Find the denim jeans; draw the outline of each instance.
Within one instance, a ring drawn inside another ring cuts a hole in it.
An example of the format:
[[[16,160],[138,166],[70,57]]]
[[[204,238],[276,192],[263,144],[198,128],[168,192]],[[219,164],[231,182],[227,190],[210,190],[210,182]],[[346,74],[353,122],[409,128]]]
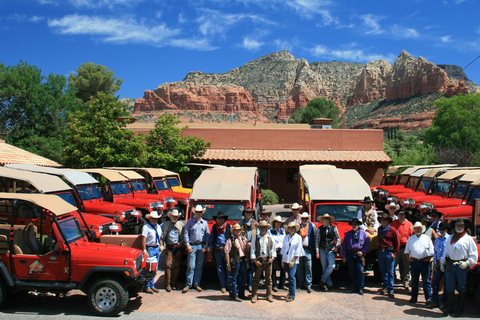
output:
[[[249,267],[247,270],[246,286],[252,286],[253,281],[253,277],[255,269],[255,266],[253,262],[251,261],[250,260]]]
[[[296,273],[298,265],[298,264],[293,263],[293,267],[290,268],[288,263],[284,263],[285,271],[286,271],[288,275],[288,279],[289,285],[288,284],[289,291],[289,295],[291,298],[295,298],[296,288]]]
[[[205,256],[205,252],[202,253],[203,245],[192,245],[193,252],[188,254],[187,261],[186,284],[187,287],[200,286],[201,276],[202,278],[203,267]]]
[[[411,269],[412,281],[411,286],[412,290],[411,291],[411,295],[412,299],[416,300],[418,296],[419,279],[421,274],[422,279],[424,295],[426,300],[431,300],[431,293],[430,270],[430,262],[426,262],[422,260],[413,260],[410,264]]]
[[[149,257],[156,257],[157,259],[157,269],[159,264],[158,262],[160,261],[160,252],[159,247],[147,247],[146,249]],[[155,280],[153,279],[147,283],[146,288],[153,288],[155,285]]]
[[[348,267],[351,278],[355,288],[358,291],[363,291],[364,289],[364,281],[365,277],[364,272],[364,266],[363,266],[360,258],[357,253],[358,252],[353,252],[349,250],[348,249],[346,253],[347,263]]]
[[[307,287],[311,287],[312,283],[312,258],[310,249],[304,248],[305,254],[305,256],[300,257],[299,260],[299,264],[297,268],[297,278],[298,286],[299,288],[304,286]]]
[[[214,255],[215,257],[217,273],[220,283],[221,288],[227,288],[228,271],[226,267],[226,262],[225,253],[223,252],[216,252]]]
[[[388,251],[382,251],[380,250],[378,254],[378,260],[380,272],[382,276],[383,282],[383,288],[389,292],[393,292],[394,278],[394,274],[395,258],[391,258],[392,252]]]
[[[234,298],[238,296],[243,297],[245,296],[245,286],[247,275],[246,260],[244,257],[241,261],[234,266],[231,266],[231,272],[229,272],[229,292],[230,297]]]
[[[401,280],[403,285],[408,284],[410,279],[410,262],[409,262],[407,257],[404,252],[406,248],[401,248],[395,258],[395,268],[398,264]]]
[[[320,249],[319,254],[323,272],[321,279],[321,281],[325,283],[329,286],[332,286],[333,284],[331,279],[330,276],[333,271],[335,267],[335,254],[334,252],[330,250],[330,251]]]
[[[280,250],[277,250],[277,256],[274,260],[272,272],[272,287],[283,287],[285,284],[286,276],[284,268],[283,268],[281,263],[282,259],[282,255],[280,254]],[[277,271],[280,271],[280,275],[279,279],[278,279],[277,275]],[[277,280],[278,280],[280,281],[278,283]]]
[[[446,270],[445,274],[446,278],[446,284],[447,292],[455,292],[456,287],[458,292],[466,292],[466,280],[468,272],[468,268],[464,270],[459,267],[459,266],[451,264],[451,270],[449,271],[447,270],[448,264],[445,268]]]
[[[444,277],[445,273],[440,270],[440,266],[437,266],[437,270],[434,272],[432,284],[432,297],[431,299],[433,303],[435,303],[439,304],[439,297],[440,283],[442,279],[443,277],[444,279],[444,287],[443,294],[441,300],[441,302],[446,303],[448,295],[446,294],[447,282],[446,277]]]

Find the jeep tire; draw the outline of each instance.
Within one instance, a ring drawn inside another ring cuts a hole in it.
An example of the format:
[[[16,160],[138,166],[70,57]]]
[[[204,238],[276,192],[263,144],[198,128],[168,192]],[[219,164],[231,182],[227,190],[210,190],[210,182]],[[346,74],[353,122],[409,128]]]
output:
[[[0,307],[4,304],[7,298],[7,287],[4,280],[0,278]]]
[[[93,312],[97,315],[104,316],[116,316],[125,308],[129,300],[129,294],[124,285],[114,279],[102,278],[95,281],[90,287],[87,294],[88,303]]]

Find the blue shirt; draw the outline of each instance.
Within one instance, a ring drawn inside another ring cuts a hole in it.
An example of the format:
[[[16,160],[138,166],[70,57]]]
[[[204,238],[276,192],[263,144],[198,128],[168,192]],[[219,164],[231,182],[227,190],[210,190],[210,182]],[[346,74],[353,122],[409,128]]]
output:
[[[198,223],[195,218],[191,218],[186,224],[184,230],[184,242],[188,247],[192,243],[202,242],[206,245],[209,233],[208,223],[202,218]]]
[[[166,233],[165,243],[168,245],[176,244],[180,242],[180,232],[177,228],[173,226],[174,227],[168,228],[171,230],[165,230],[167,222],[168,221],[166,221],[162,223],[161,228],[164,233],[168,231],[167,235]],[[173,223],[171,222],[171,220],[169,224]]]
[[[445,237],[440,236],[435,239],[434,248],[434,264],[438,264],[443,256],[444,252],[447,242],[450,238],[451,235],[447,234],[446,233]]]

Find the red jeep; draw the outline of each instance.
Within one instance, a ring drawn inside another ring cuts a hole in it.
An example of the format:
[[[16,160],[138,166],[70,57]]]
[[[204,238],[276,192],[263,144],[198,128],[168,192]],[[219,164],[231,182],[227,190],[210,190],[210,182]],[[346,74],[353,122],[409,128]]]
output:
[[[87,303],[95,314],[105,316],[114,316],[125,308],[131,296],[135,296],[155,274],[145,271],[146,257],[141,250],[128,247],[89,242],[77,218],[77,208],[67,203],[56,195],[9,193],[0,193],[0,209],[2,213],[10,215],[11,224],[0,224],[0,305],[4,303],[6,298],[18,292],[32,291],[64,293],[74,289],[82,290],[87,296]],[[32,224],[26,226],[13,224],[15,220],[24,210],[32,210],[41,214],[41,224],[39,228]],[[48,233],[43,233],[46,228],[50,229]]]

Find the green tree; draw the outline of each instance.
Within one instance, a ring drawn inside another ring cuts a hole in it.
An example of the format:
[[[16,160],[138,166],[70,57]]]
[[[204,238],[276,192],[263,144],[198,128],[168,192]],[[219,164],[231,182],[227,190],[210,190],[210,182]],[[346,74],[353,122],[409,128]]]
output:
[[[73,114],[69,116],[68,131],[69,134],[68,139],[69,144],[64,150],[63,156],[65,165],[74,168],[89,168],[109,166],[140,166],[142,154],[144,150],[144,146],[139,138],[134,136],[134,132],[125,128],[126,124],[122,122],[117,122],[118,117],[127,115],[124,104],[119,104],[117,98],[110,94],[99,92],[96,97],[91,99],[82,110],[78,110]]]
[[[143,160],[144,166],[151,167],[160,167],[181,173],[190,170],[183,164],[198,161],[197,158],[202,156],[211,143],[199,138],[190,136],[184,137],[181,136],[181,131],[187,127],[181,128],[177,126],[180,122],[174,115],[166,114],[159,117],[154,129],[150,130],[148,136],[142,136],[146,143],[146,151]]]
[[[84,63],[78,68],[76,73],[71,73],[69,76],[69,87],[76,89],[76,96],[84,102],[89,101],[90,97],[96,97],[99,92],[114,95],[119,89],[124,80],[115,78],[113,71],[104,66],[96,64],[92,62],[87,63]]]
[[[306,107],[302,107],[297,110],[291,115],[295,122],[300,123],[309,123],[312,119],[317,118],[327,118],[332,119],[332,126],[337,127],[342,119],[338,118],[340,111],[333,101],[322,98],[316,98],[309,101]]]
[[[430,145],[426,145],[417,136],[408,136],[403,130],[399,129],[395,135],[395,139],[387,139],[384,143],[384,150],[392,160],[392,165],[425,165],[438,163],[439,160],[435,148]]]
[[[56,161],[61,162],[61,151],[65,145],[66,133],[66,114],[75,108],[76,99],[72,91],[68,90],[66,78],[61,75],[51,74],[47,77],[43,76],[40,69],[25,62],[21,61],[17,66],[6,66],[0,63],[0,128],[2,136],[7,142],[21,148]]]

